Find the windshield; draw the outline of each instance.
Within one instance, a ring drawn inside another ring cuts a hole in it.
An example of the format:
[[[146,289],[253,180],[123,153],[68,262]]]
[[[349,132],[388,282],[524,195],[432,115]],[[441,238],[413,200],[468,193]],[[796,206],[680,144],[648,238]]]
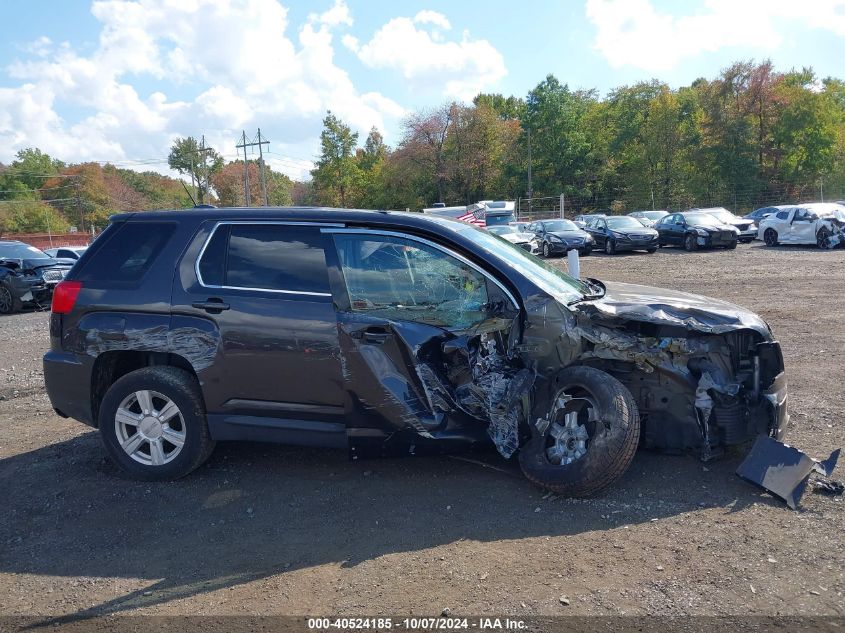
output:
[[[642,228],[642,224],[634,218],[625,216],[621,217],[607,217],[606,221],[609,229],[624,229],[635,228],[640,229]]]
[[[11,259],[46,259],[50,257],[47,254],[35,247],[20,243],[8,243],[6,244],[0,244],[0,258]]]
[[[487,228],[492,233],[498,235],[515,234],[519,231],[510,226],[495,226]]]
[[[713,216],[717,218],[721,221],[725,223],[730,223],[734,218],[733,214],[729,211],[725,209],[715,209],[706,211],[707,214]]]
[[[569,220],[562,219],[544,223],[544,225],[546,230],[551,232],[560,231],[576,231],[581,230],[573,222]]]
[[[483,249],[494,255],[499,261],[530,280],[557,300],[565,304],[584,299],[584,285],[579,281],[535,256],[516,246],[487,232],[470,225],[463,227],[450,224],[451,227]]]
[[[642,216],[655,221],[660,219],[669,214],[665,211],[646,211],[642,212]]]
[[[504,214],[500,213],[493,213],[487,212],[485,218],[487,226],[496,226],[507,225],[515,219],[511,213]]]
[[[721,223],[717,218],[709,214],[697,213],[684,216],[687,224],[692,225],[719,226]]]

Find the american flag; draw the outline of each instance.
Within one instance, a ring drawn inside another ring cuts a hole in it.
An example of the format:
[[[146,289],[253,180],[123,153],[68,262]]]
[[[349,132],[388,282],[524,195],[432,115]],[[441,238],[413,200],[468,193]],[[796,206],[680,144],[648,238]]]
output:
[[[486,227],[486,222],[484,208],[476,205],[472,205],[467,213],[456,218],[457,220],[472,224],[481,227]]]

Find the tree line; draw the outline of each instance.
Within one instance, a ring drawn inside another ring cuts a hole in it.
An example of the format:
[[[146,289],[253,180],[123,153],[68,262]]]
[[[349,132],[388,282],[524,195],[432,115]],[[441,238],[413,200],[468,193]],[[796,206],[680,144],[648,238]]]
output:
[[[733,63],[713,79],[699,79],[675,90],[657,79],[617,88],[602,97],[594,90],[574,90],[550,74],[523,97],[479,93],[471,103],[450,103],[412,113],[403,121],[396,147],[386,146],[382,132],[373,128],[364,140],[331,111],[323,121],[319,154],[309,181],[297,182],[263,164],[268,204],[419,210],[436,202],[459,206],[482,200],[564,196],[571,212],[672,208],[719,205],[739,211],[782,202],[845,198],[845,82],[834,78],[818,79],[811,69],[776,71],[770,61]],[[8,166],[0,164],[0,232],[64,232],[72,226],[82,231],[103,227],[113,212],[184,207],[206,202],[228,207],[245,204],[244,160],[228,161],[194,137],[175,139],[166,163],[184,179],[96,163],[67,164],[34,148],[22,149]],[[261,165],[250,159],[247,166],[253,205],[262,204]]]
[[[574,211],[612,211],[718,205],[743,210],[776,203],[845,196],[845,83],[835,78],[818,79],[810,68],[778,73],[769,61],[734,63],[712,80],[698,79],[689,86],[673,89],[657,80],[616,88],[602,99],[595,90],[574,90],[550,74],[524,97],[480,93],[471,104],[448,103],[434,109],[414,113],[404,121],[396,148],[385,147],[380,131],[372,129],[361,147],[357,133],[331,112],[325,117],[319,156],[310,182],[295,193],[295,202],[347,207],[417,209],[439,202],[456,206],[482,200],[565,195],[568,208]]]

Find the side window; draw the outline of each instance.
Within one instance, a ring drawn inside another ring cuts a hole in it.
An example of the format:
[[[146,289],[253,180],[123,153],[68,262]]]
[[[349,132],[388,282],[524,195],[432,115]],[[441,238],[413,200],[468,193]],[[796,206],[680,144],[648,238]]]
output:
[[[781,211],[776,214],[777,219],[783,220],[787,220],[789,216],[789,212],[787,211]]]
[[[206,247],[199,263],[199,272],[204,285],[275,291],[329,293],[328,275],[319,227],[269,224],[223,224],[219,226]]]
[[[447,328],[464,328],[485,320],[488,298],[486,277],[470,266],[437,248],[400,237],[337,233],[334,237],[352,311],[365,313],[388,319],[411,321]]]
[[[117,226],[115,231],[105,236],[107,240],[88,261],[79,276],[81,282],[100,282],[119,285],[130,284],[139,281],[152,265],[175,231],[176,225],[171,222],[125,222]]]

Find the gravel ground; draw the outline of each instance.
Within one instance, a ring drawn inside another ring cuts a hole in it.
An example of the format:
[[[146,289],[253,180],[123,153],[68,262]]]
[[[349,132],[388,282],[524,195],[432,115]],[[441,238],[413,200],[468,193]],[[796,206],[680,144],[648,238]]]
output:
[[[674,457],[639,451],[628,474],[604,497],[584,501],[553,498],[529,484],[513,464],[484,457],[496,469],[450,457],[347,462],[345,453],[251,444],[220,445],[206,466],[178,483],[150,484],[125,480],[104,457],[96,434],[83,425],[53,415],[43,389],[40,357],[48,343],[46,313],[27,313],[0,319],[0,615],[206,614],[437,615],[447,606],[453,615],[622,614],[768,615],[845,614],[845,501],[808,492],[798,513],[733,476],[739,455],[704,464],[691,457]],[[666,286],[734,301],[760,313],[771,324],[785,350],[794,425],[788,441],[819,458],[845,443],[841,412],[845,323],[842,318],[843,253],[793,247],[770,249],[754,244],[729,252],[685,252],[666,248],[656,254],[596,255],[583,259],[584,274],[605,279]]]

